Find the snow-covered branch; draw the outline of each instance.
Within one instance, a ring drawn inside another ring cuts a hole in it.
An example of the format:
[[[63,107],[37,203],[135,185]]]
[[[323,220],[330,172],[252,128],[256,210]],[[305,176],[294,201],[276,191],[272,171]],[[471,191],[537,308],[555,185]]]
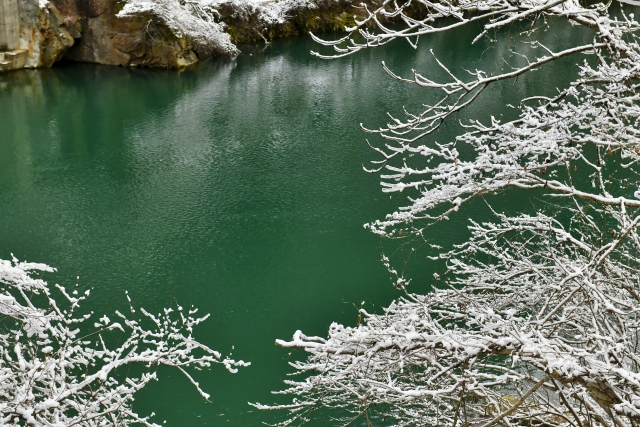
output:
[[[89,290],[80,296],[77,290],[70,291],[56,284],[57,290],[51,289],[45,281],[34,277],[38,273],[55,271],[46,265],[13,261],[0,260],[0,315],[4,322],[0,334],[0,425],[61,426],[125,426],[132,425],[159,426],[150,419],[153,414],[142,418],[132,410],[135,393],[157,378],[155,370],[160,365],[178,368],[193,383],[203,399],[208,400],[209,396],[187,372],[186,368],[204,369],[214,364],[222,364],[232,372],[248,363],[221,358],[220,354],[199,342],[193,336],[193,328],[209,316],[197,317],[197,309],[185,310],[179,306],[168,308],[155,315],[140,308],[139,315],[129,299],[130,309],[126,315],[116,311],[112,320],[107,316],[91,321],[92,314],[78,314],[81,302],[89,296]],[[146,372],[134,374],[128,369],[126,375],[120,368],[135,364],[146,366]],[[119,345],[110,345],[114,338],[119,338]]]

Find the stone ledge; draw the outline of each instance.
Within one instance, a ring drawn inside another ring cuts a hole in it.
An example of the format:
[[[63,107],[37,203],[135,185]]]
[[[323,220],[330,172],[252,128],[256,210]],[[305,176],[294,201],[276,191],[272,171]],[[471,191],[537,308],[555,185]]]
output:
[[[0,52],[0,72],[21,69],[25,67],[28,56],[28,51],[23,49],[24,50],[20,50]]]

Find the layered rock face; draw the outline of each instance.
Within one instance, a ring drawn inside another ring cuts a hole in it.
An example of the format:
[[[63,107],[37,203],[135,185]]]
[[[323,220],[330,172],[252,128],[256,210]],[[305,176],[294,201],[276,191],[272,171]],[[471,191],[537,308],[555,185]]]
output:
[[[0,71],[22,68],[49,67],[61,58],[74,43],[73,38],[68,31],[60,13],[54,5],[49,3],[41,3],[37,0],[0,0]]]

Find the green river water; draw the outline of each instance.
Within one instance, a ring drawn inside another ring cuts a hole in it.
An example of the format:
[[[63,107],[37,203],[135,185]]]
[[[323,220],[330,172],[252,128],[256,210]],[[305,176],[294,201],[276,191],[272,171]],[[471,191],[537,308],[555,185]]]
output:
[[[297,329],[324,336],[331,321],[355,324],[359,303],[379,308],[399,296],[380,261],[381,250],[395,251],[394,242],[384,242],[363,228],[363,224],[382,217],[403,203],[403,195],[390,196],[380,192],[379,176],[363,172],[362,165],[375,158],[357,124],[373,127],[386,123],[386,112],[400,112],[402,105],[413,111],[431,94],[390,78],[379,65],[382,60],[399,73],[434,70],[430,48],[455,72],[467,68],[495,68],[510,47],[507,35],[495,49],[487,40],[471,47],[474,29],[423,39],[417,51],[403,41],[330,62],[308,55],[316,46],[308,39],[277,41],[267,48],[249,47],[234,61],[213,61],[184,71],[146,70],[75,64],[49,69],[0,74],[0,256],[55,265],[59,272],[44,277],[51,282],[94,289],[85,307],[101,315],[126,305],[125,289],[136,305],[155,310],[174,302],[195,306],[212,316],[195,334],[201,341],[232,357],[253,363],[234,375],[219,367],[194,374],[213,402],[205,403],[185,378],[170,370],[160,370],[160,380],[138,396],[135,408],[142,414],[157,412],[156,420],[170,426],[255,426],[282,418],[284,414],[257,411],[246,402],[272,403],[284,400],[269,393],[283,387],[289,353],[273,345],[276,338],[290,338]],[[573,69],[564,61],[489,91],[465,114],[480,117],[511,113],[504,105],[531,93],[548,92],[563,84]],[[477,203],[452,220],[431,230],[430,239],[443,246],[466,237],[466,217],[485,213]],[[427,289],[435,267],[418,255],[411,263],[414,290]],[[589,37],[565,28],[545,36],[551,48],[572,39]],[[525,208],[527,197],[496,201],[494,206]],[[458,128],[450,123],[433,139],[450,140]],[[330,425],[328,420],[319,419],[314,425]]]

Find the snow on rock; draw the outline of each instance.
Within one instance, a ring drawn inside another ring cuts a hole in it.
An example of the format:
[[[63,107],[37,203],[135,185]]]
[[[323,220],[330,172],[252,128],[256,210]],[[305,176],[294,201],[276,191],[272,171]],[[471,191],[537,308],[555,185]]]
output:
[[[186,36],[190,37],[199,49],[230,55],[237,54],[237,49],[231,41],[229,36],[224,30],[224,25],[217,20],[218,14],[214,7],[213,3],[207,0],[201,1],[157,0],[152,1],[146,0],[129,0],[117,16],[122,17],[150,13],[170,28],[176,36],[180,38]]]
[[[282,23],[289,18],[292,10],[303,8],[314,8],[315,4],[309,0],[282,0],[278,1],[262,0],[194,0],[182,2],[178,0],[129,0],[117,16],[132,16],[138,14],[151,13],[167,25],[178,37],[187,36],[193,39],[200,48],[234,56],[238,51],[225,30],[226,25],[220,20],[219,8],[223,6],[230,7],[239,15],[256,15],[261,24],[268,25]],[[259,34],[261,28],[255,28]]]

